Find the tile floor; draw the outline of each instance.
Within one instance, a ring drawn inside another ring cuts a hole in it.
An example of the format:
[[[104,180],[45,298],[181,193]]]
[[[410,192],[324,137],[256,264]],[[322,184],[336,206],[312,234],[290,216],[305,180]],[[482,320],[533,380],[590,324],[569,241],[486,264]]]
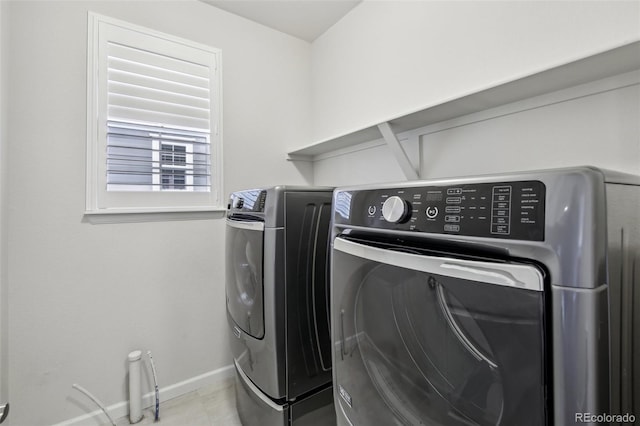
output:
[[[164,402],[161,401],[158,426],[241,426],[235,407],[234,379],[230,378],[219,383]],[[153,407],[143,411],[144,419],[135,425],[150,425],[155,424]],[[128,417],[123,417],[116,420],[118,426],[130,425]]]

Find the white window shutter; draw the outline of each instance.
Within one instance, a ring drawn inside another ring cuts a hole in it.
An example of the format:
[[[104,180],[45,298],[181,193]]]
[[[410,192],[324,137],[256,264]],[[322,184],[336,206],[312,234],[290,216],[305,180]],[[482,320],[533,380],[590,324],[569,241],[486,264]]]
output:
[[[94,14],[90,14],[90,42],[89,87],[90,101],[88,156],[88,211],[127,209],[159,209],[178,210],[193,207],[215,207],[221,205],[221,139],[217,129],[220,124],[220,111],[219,50]]]
[[[110,42],[108,46],[108,65],[107,69],[108,87],[108,116],[110,120],[129,121],[161,124],[172,127],[198,130],[204,132],[210,132],[210,110],[209,70],[206,66],[195,64],[176,58],[169,57],[132,47]]]

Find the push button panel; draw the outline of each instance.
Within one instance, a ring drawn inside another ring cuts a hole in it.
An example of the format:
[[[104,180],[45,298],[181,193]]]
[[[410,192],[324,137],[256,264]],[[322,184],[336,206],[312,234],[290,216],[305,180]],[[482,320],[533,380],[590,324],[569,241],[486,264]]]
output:
[[[343,196],[349,207],[345,206],[338,210],[337,222],[359,226],[420,232],[539,241],[544,241],[545,209],[545,199],[546,189],[543,183],[538,181],[517,181],[511,182],[466,184],[453,186],[435,186],[358,191],[351,193],[338,193],[337,204]],[[403,212],[396,206],[403,206]]]

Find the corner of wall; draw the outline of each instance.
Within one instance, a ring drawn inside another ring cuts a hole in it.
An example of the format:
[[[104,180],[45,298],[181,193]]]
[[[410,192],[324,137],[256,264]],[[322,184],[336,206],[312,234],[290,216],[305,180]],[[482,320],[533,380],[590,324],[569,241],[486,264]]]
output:
[[[7,129],[7,86],[7,62],[6,58],[7,52],[8,29],[9,20],[7,15],[9,3],[0,1],[0,404],[5,403],[8,396],[8,386],[7,327],[7,284],[6,261],[7,254],[6,237],[7,226],[6,221],[6,189],[7,163],[6,159]]]

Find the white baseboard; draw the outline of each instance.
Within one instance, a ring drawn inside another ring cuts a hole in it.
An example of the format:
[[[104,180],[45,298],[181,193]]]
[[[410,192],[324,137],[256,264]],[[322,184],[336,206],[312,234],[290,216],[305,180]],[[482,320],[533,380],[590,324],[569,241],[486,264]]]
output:
[[[230,378],[234,377],[234,365],[229,365],[191,378],[159,389],[159,399],[161,403],[168,400],[181,396],[204,387],[216,384]],[[96,426],[108,424],[109,420],[100,409],[59,423],[52,426],[84,426],[96,424]],[[111,405],[105,408],[111,417],[115,420],[122,417],[128,416],[128,401],[123,401]],[[155,392],[150,392],[142,396],[142,405],[143,409],[155,406]]]

